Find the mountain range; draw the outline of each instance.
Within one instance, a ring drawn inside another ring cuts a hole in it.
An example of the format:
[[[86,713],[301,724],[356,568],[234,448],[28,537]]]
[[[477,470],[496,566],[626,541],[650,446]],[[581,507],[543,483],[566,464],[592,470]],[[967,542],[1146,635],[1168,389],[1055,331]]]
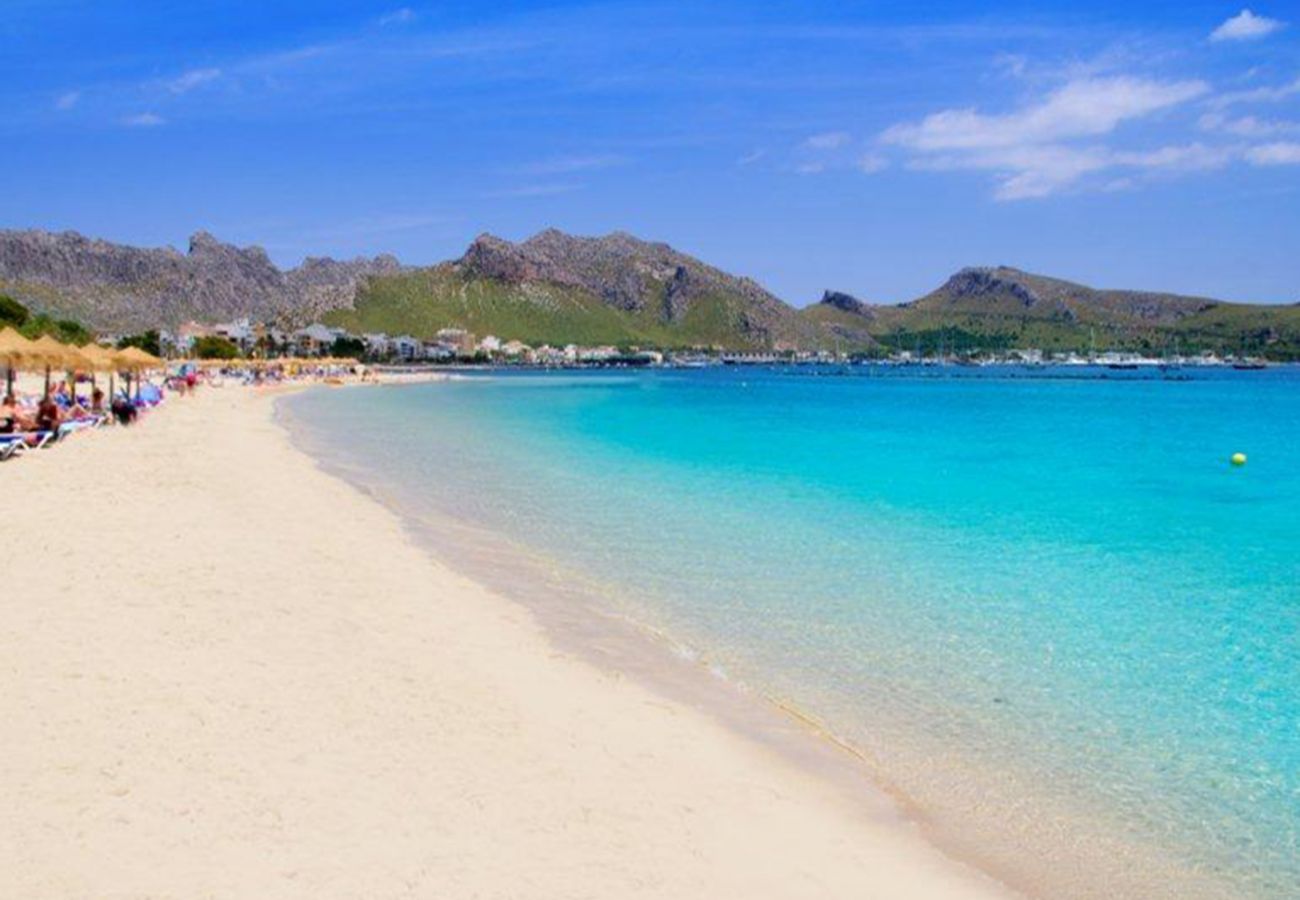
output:
[[[363,278],[401,272],[402,266],[391,256],[345,261],[312,257],[287,272],[278,268],[260,247],[240,248],[220,241],[204,231],[191,236],[187,254],[171,248],[141,248],[87,238],[75,232],[52,233],[38,230],[0,231],[0,293],[10,295],[36,311],[78,320],[103,331],[133,331],[177,325],[187,320],[220,321],[243,317],[290,324],[314,318],[329,310],[351,304]]]
[[[425,267],[404,266],[390,255],[344,261],[311,257],[295,268],[281,271],[260,247],[234,247],[200,231],[191,238],[187,254],[168,248],[139,248],[90,239],[73,232],[0,231],[0,291],[39,311],[119,332],[245,317],[292,327],[318,319],[359,332],[409,333],[424,338],[449,325],[526,342],[722,348],[733,350],[828,349],[861,352],[889,350],[954,351],[1037,347],[1048,350],[1127,349],[1160,352],[1262,353],[1278,358],[1300,357],[1300,305],[1256,305],[1163,293],[1098,289],[1001,266],[964,268],[923,298],[896,305],[871,303],[840,291],[827,291],[819,302],[798,310],[748,278],[732,275],[666,245],[618,232],[602,237],[576,237],[550,228],[518,244],[487,234],[475,239],[460,258]]]

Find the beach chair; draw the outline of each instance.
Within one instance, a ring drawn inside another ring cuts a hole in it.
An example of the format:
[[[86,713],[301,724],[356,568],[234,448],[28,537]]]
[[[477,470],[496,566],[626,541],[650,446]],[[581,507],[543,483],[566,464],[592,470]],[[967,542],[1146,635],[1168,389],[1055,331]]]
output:
[[[21,454],[28,448],[22,434],[8,434],[6,435],[0,435],[0,461],[5,461]]]

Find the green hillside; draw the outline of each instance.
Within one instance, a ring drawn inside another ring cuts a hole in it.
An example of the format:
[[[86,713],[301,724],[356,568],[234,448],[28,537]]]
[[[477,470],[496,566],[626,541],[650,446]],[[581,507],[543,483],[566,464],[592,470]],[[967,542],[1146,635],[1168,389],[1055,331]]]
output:
[[[1123,350],[1155,354],[1215,352],[1224,355],[1260,355],[1279,360],[1300,359],[1300,306],[1252,305],[1162,293],[1119,290],[1102,290],[1006,268],[962,270],[937,290],[917,300],[896,306],[864,304],[837,294],[801,313],[806,319],[818,323],[856,350],[936,352],[940,347],[949,352],[1037,348],[1051,352]]]
[[[600,298],[582,288],[541,282],[512,283],[465,273],[448,264],[389,276],[372,278],[360,289],[353,309],[336,310],[326,315],[326,322],[357,333],[380,332],[430,338],[441,328],[463,327],[480,336],[490,334],[535,345],[596,344],[652,346],[666,348],[718,346],[737,349],[766,347],[767,337],[744,330],[744,304],[726,295],[712,294],[698,297],[679,318],[667,323],[659,314],[663,303],[649,303],[639,309],[628,310],[606,305]],[[798,326],[792,310],[786,327],[777,337],[791,340]]]

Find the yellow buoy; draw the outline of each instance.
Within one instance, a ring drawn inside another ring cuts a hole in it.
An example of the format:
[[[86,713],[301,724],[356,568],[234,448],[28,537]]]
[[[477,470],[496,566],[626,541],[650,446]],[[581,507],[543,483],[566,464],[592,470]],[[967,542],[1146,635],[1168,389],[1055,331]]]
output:
[[[1246,454],[1241,452],[1237,452],[1232,454],[1230,459],[1233,466],[1242,466],[1246,464],[1247,460]]]

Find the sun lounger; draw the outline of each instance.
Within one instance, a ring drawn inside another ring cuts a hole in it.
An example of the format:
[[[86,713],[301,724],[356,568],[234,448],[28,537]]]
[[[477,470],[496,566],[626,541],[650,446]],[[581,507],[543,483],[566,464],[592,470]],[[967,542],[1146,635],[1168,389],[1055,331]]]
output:
[[[27,446],[22,434],[8,434],[6,435],[0,435],[0,461],[5,461],[26,451]]]
[[[57,440],[57,435],[55,431],[39,431],[37,432],[24,432],[4,435],[0,435],[0,444],[7,446],[8,452],[4,459],[32,449],[42,449]]]

